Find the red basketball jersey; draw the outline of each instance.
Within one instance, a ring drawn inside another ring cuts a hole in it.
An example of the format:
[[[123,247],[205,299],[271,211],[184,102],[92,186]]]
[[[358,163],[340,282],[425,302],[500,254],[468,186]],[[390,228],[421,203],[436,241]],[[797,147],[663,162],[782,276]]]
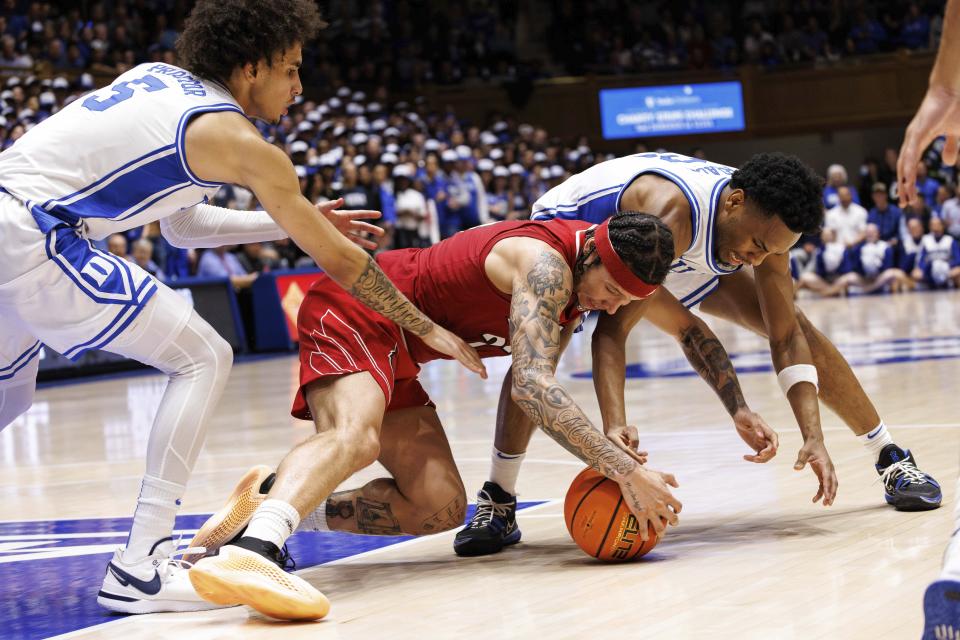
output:
[[[377,260],[384,272],[413,303],[435,322],[459,336],[477,349],[482,358],[510,354],[509,314],[511,295],[498,290],[486,275],[484,261],[496,243],[509,237],[525,237],[541,240],[560,253],[572,271],[584,237],[584,232],[594,225],[578,220],[557,220],[546,222],[524,220],[499,222],[469,229],[429,248],[391,251],[380,254]],[[419,363],[445,357],[429,348],[415,336],[406,334],[408,348],[413,359]],[[561,326],[575,321],[580,315],[573,296],[561,315]]]

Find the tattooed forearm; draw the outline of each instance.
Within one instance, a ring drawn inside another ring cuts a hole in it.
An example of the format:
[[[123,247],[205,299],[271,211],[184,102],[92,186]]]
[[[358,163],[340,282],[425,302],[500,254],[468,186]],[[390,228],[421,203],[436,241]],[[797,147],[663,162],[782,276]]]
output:
[[[606,474],[625,474],[634,469],[637,463],[613,445],[591,422],[555,378],[555,369],[558,358],[561,328],[559,324],[560,313],[572,294],[572,276],[569,268],[555,253],[544,253],[525,277],[515,283],[511,304],[510,321],[513,362],[513,379],[512,396],[519,407],[542,429],[562,446],[589,465]]]
[[[681,344],[687,359],[699,374],[715,391],[731,416],[746,405],[734,368],[722,344],[713,335],[707,336],[699,326],[693,325],[681,333]]]
[[[434,323],[411,303],[394,285],[382,271],[372,257],[368,257],[368,264],[351,288],[350,293],[359,300],[384,316],[395,322],[403,328],[419,336],[424,336],[433,329]]]

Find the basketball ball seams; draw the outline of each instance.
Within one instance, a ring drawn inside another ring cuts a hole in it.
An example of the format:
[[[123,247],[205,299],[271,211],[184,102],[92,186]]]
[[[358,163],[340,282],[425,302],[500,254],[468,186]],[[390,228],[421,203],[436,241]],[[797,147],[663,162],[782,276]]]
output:
[[[623,496],[621,494],[613,510],[613,514],[610,518],[607,528],[593,557],[599,558],[601,552],[614,522],[622,518],[622,516],[618,516],[620,508],[623,503]]]
[[[568,529],[572,534],[573,528],[578,512],[583,504],[593,491],[599,487],[607,478],[602,477],[597,480],[593,486],[584,493],[574,510],[569,522]]]

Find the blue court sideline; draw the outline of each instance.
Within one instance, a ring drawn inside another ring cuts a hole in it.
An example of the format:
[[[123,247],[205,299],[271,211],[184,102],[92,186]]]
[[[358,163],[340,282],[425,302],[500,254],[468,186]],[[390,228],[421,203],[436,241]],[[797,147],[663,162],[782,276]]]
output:
[[[132,518],[92,518],[88,519],[10,522],[0,522],[0,638],[7,640],[36,640],[70,632],[124,618],[101,609],[95,600],[106,566],[115,548],[125,542]],[[410,536],[387,537],[354,535],[341,533],[301,533],[293,536],[287,544],[299,570],[410,540]],[[188,544],[193,532],[201,526],[209,514],[196,514],[177,517],[176,531],[190,531],[182,537],[182,545]],[[525,502],[517,504],[519,509],[529,508],[542,502]],[[467,517],[468,521],[475,510],[475,505],[469,505]],[[450,562],[457,562],[451,547]]]

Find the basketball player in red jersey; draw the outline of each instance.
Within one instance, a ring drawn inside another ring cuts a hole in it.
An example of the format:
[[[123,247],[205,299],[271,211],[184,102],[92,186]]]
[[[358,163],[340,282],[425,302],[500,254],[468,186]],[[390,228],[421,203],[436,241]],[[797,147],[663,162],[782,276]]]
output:
[[[299,313],[301,385],[294,402],[293,415],[314,421],[318,434],[293,449],[281,463],[274,478],[266,468],[249,476],[239,493],[270,492],[251,517],[233,501],[203,527],[192,544],[214,550],[242,531],[242,537],[221,548],[218,556],[201,559],[191,571],[191,579],[200,596],[221,604],[245,603],[274,618],[313,619],[326,615],[329,604],[321,593],[297,576],[283,572],[280,548],[301,522],[310,530],[337,530],[368,534],[428,534],[454,528],[464,521],[466,494],[435,408],[417,379],[420,364],[445,357],[379,314],[366,311],[325,276],[312,285]],[[649,522],[660,535],[667,523],[676,524],[681,505],[669,491],[677,483],[672,476],[645,468],[597,430],[555,377],[558,355],[586,309],[613,311],[653,293],[669,271],[674,251],[671,231],[654,216],[623,212],[598,225],[577,221],[512,221],[470,229],[430,248],[386,252],[377,258],[382,270],[429,316],[468,342],[478,344],[481,357],[513,356],[512,398],[544,431],[581,460],[618,482],[645,538]],[[355,490],[330,494],[344,479],[378,459],[394,477],[376,479]]]

